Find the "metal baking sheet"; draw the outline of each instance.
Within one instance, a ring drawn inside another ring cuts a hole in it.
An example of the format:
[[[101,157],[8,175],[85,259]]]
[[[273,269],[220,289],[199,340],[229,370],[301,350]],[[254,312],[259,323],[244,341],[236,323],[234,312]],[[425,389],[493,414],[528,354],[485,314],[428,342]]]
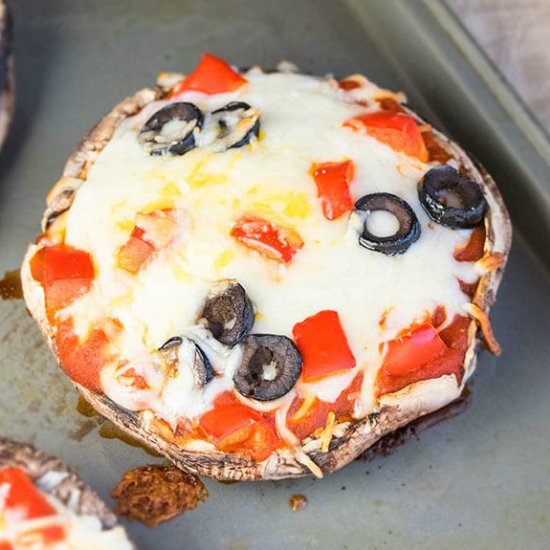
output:
[[[135,523],[125,523],[141,549],[175,549],[378,548],[547,548],[550,531],[550,370],[548,366],[550,313],[550,174],[548,141],[440,1],[362,0],[280,0],[276,2],[247,1],[89,0],[12,0],[16,32],[18,103],[14,127],[0,158],[0,273],[18,267],[27,244],[37,234],[46,192],[59,175],[66,157],[89,127],[124,96],[152,82],[159,70],[189,70],[205,49],[244,66],[256,63],[269,67],[286,58],[313,73],[364,73],[386,87],[406,89],[411,103],[469,148],[493,172],[508,202],[516,228],[513,251],[493,317],[495,330],[505,350],[500,359],[482,355],[467,412],[428,431],[387,457],[354,464],[322,480],[242,483],[228,485],[207,481],[210,497],[194,511],[152,530]],[[21,301],[0,301],[0,433],[35,443],[73,466],[111,503],[109,492],[126,469],[156,460],[142,450],[99,435],[99,419],[85,417],[76,412],[77,397],[56,366]],[[287,502],[293,494],[304,494],[309,502],[302,512],[292,512]]]

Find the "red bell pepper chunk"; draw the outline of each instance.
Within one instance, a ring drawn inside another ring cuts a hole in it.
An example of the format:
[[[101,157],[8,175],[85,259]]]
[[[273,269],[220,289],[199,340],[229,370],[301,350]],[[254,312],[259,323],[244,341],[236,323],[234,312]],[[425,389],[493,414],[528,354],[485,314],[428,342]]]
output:
[[[55,319],[55,313],[68,306],[76,299],[86,293],[91,288],[92,279],[67,279],[54,281],[48,284],[45,288],[45,301],[48,317],[52,323]]]
[[[215,94],[231,92],[246,84],[247,80],[240,75],[229,66],[225,61],[210,54],[205,53],[196,68],[171,92],[170,97],[176,96],[186,91],[196,91],[211,95]]]
[[[173,237],[176,224],[169,211],[160,210],[145,214],[140,212],[136,216],[136,224],[127,242],[118,249],[117,254],[117,266],[133,274],[137,273],[143,265],[155,251],[160,249],[169,244]]]
[[[259,462],[268,458],[279,443],[279,438],[273,429],[262,416],[246,406],[238,404],[230,404],[218,406],[204,414],[199,421],[200,426],[214,441],[218,449],[227,452],[235,452],[243,454]]]
[[[101,370],[105,363],[109,340],[104,331],[96,328],[91,331],[84,341],[80,340],[78,336],[74,333],[71,321],[63,321],[58,327],[55,338],[55,343],[59,356],[61,366],[71,380],[91,390],[99,393],[103,392],[100,380]]]
[[[417,158],[423,162],[428,162],[428,152],[416,121],[412,116],[403,113],[381,110],[356,116],[345,121],[343,125],[366,133],[372,137],[386,144],[395,150]]]
[[[330,310],[323,310],[294,325],[293,330],[294,339],[303,359],[302,376],[306,381],[353,368],[356,364],[356,360],[350,348],[337,312]]]
[[[415,371],[436,357],[444,353],[447,349],[447,347],[439,335],[437,330],[430,324],[423,324],[402,336],[387,343],[388,347],[383,363],[383,368],[385,372],[391,375],[400,375]]]
[[[145,231],[139,227],[135,226],[127,242],[118,249],[117,256],[117,266],[133,274],[137,273],[141,267],[149,258],[153,254],[155,250],[154,246],[142,238]]]
[[[31,270],[35,276],[41,276],[44,287],[46,310],[51,321],[55,312],[66,307],[76,299],[90,289],[95,275],[91,256],[87,252],[64,245],[56,245],[50,247],[46,247],[43,254],[43,267],[39,270],[40,261],[36,261],[35,265],[31,265]]]
[[[350,159],[342,162],[332,162],[320,164],[313,164],[311,171],[318,190],[318,195],[321,199],[322,208],[325,217],[330,220],[334,220],[353,209],[353,204],[350,193],[349,186],[354,177],[355,169],[354,163]]]
[[[53,544],[65,540],[65,529],[64,525],[54,524],[52,525],[46,526],[29,530],[20,534],[17,540],[18,548],[46,548]]]
[[[42,247],[34,254],[29,263],[30,264],[31,276],[37,281],[43,284],[44,274],[44,261],[45,249],[46,248]]]
[[[238,219],[231,231],[230,235],[246,246],[258,252],[271,259],[281,263],[289,263],[293,257],[303,246],[303,242],[299,235],[290,229],[278,226],[258,217],[245,216]]]
[[[27,547],[26,543],[32,541],[32,544],[37,544],[37,541],[40,541],[40,546],[36,546],[37,548],[48,547],[53,544],[65,540],[65,527],[62,525],[48,525],[48,526],[32,529],[20,535],[17,542],[22,541],[20,542],[22,549]],[[35,549],[35,546],[31,547]]]
[[[3,541],[5,542],[0,541],[0,550],[15,550],[14,546],[9,542],[7,541]]]
[[[232,405],[226,405],[218,406],[204,414],[200,419],[199,423],[202,428],[214,439],[215,443],[219,443],[233,434],[250,426],[258,421],[260,417],[255,411],[243,405],[237,404]]]
[[[57,245],[45,248],[44,257],[44,265],[43,276],[44,284],[47,285],[54,281],[72,279],[92,280],[94,277],[94,269],[91,257],[87,252],[70,247],[66,245]]]
[[[20,468],[11,467],[0,470],[0,487],[8,486],[5,501],[5,510],[18,510],[21,519],[25,520],[57,515],[57,511],[37,489],[27,475]]]
[[[379,371],[375,383],[376,396],[395,392],[410,384],[424,380],[434,379],[444,375],[455,375],[459,384],[464,373],[463,364],[465,353],[468,346],[468,327],[470,321],[468,317],[456,316],[450,325],[439,332],[429,323],[424,324],[410,331],[403,336],[388,343],[388,348],[382,366]]]

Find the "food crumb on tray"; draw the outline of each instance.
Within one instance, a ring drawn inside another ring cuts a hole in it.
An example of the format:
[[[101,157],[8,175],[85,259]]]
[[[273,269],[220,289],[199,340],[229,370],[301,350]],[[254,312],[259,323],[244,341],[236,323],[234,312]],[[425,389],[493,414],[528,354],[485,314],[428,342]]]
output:
[[[163,521],[167,521],[178,515],[196,508],[199,503],[207,498],[208,492],[202,481],[197,477],[172,466],[160,465],[147,465],[127,471],[112,492],[112,496],[118,501],[115,511],[118,515],[123,515],[132,520],[140,521],[149,527],[154,527]]]

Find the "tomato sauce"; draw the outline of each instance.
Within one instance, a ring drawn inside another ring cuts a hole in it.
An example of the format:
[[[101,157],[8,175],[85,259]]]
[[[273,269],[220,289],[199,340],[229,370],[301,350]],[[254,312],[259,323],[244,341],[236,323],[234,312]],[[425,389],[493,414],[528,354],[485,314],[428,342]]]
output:
[[[405,111],[399,102],[392,97],[385,97],[377,99],[379,106],[382,110],[390,111],[397,113],[404,113]]]
[[[468,240],[463,246],[456,249],[454,253],[454,258],[458,261],[467,261],[474,262],[480,260],[484,255],[484,249],[486,237],[486,231],[484,226],[480,226],[473,229]],[[457,280],[463,293],[467,295],[471,299],[473,298],[477,289],[479,280],[473,283],[467,283],[459,279]]]
[[[233,391],[225,391],[214,399],[214,408],[203,415],[199,421],[198,430],[202,439],[214,441],[218,449],[227,453],[236,453],[246,458],[260,462],[267,459],[275,450],[286,446],[285,442],[278,436],[275,426],[275,412],[262,413],[244,405],[238,400]]]
[[[4,274],[4,278],[0,282],[0,296],[3,300],[18,299],[23,298],[23,295],[19,268],[15,270],[8,271]]]
[[[378,397],[401,390],[408,385],[419,381],[437,378],[441,376],[454,374],[460,385],[464,372],[463,366],[464,358],[468,345],[468,339],[467,335],[470,319],[464,316],[456,316],[450,325],[438,333],[440,337],[448,348],[444,352],[420,367],[410,371],[406,371],[400,374],[391,373],[382,365],[375,382],[375,390]]]
[[[483,257],[486,237],[486,231],[484,226],[479,226],[472,230],[469,240],[464,246],[456,249],[454,253],[454,258],[458,261],[468,261],[473,262],[477,261]]]
[[[306,412],[298,418],[294,418],[304,401],[304,399],[300,397],[295,398],[287,414],[287,424],[290,430],[301,440],[310,435],[316,430],[325,427],[328,415],[331,411],[335,413],[337,422],[352,418],[353,409],[356,399],[360,391],[363,378],[362,374],[358,374],[354,379],[348,388],[342,392],[336,401],[332,403],[325,402],[316,398]]]
[[[426,147],[428,151],[428,156],[429,162],[437,162],[442,164],[446,163],[452,158],[448,151],[441,146],[434,137],[431,129],[422,132],[422,137],[424,141]]]
[[[355,80],[351,79],[346,79],[338,81],[338,86],[342,89],[346,91],[349,91],[361,87],[361,84]]]

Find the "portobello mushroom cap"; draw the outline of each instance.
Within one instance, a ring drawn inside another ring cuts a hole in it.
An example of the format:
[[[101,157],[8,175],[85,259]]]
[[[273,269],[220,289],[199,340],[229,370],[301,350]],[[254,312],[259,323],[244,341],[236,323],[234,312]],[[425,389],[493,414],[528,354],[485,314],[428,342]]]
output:
[[[117,517],[105,504],[100,498],[77,474],[58,459],[43,452],[30,445],[21,443],[4,437],[0,437],[0,468],[13,467],[21,469],[30,479],[34,484],[50,472],[58,474],[55,478],[55,483],[48,482],[48,487],[38,487],[43,491],[56,498],[79,516],[90,515],[96,516],[100,520],[103,530],[111,529],[118,525]]]
[[[382,438],[416,419],[439,409],[458,398],[475,368],[477,354],[482,342],[476,321],[472,318],[468,330],[468,347],[465,355],[463,379],[459,385],[454,376],[445,375],[438,378],[414,383],[393,394],[384,395],[380,400],[380,410],[354,423],[341,423],[336,425],[328,452],[322,452],[320,440],[310,437],[302,441],[298,453],[288,449],[277,450],[266,460],[259,463],[235,454],[229,454],[216,450],[186,451],[163,437],[143,420],[139,413],[129,411],[119,406],[106,396],[89,390],[78,384],[74,384],[80,393],[96,410],[132,436],[164,455],[180,468],[197,475],[203,475],[222,480],[250,480],[298,477],[311,474],[314,469],[318,475],[339,469],[353,460]],[[499,191],[492,177],[459,146],[434,128],[433,136],[438,145],[461,165],[469,178],[480,184],[488,205],[487,213],[484,220],[486,231],[485,251],[499,254],[503,260],[499,267],[486,273],[481,277],[472,302],[487,313],[494,301],[511,244],[511,226],[509,216]],[[85,180],[89,169],[112,136],[117,125],[126,118],[135,114],[149,103],[163,96],[167,88],[158,87],[141,90],[118,105],[100,121],[67,161],[63,175]],[[44,295],[41,285],[31,277],[29,262],[40,246],[34,244],[29,247],[22,266],[22,277],[25,300],[29,309],[39,325],[53,352],[57,357],[52,330],[47,320],[44,305]],[[405,111],[423,124],[427,122],[404,105]]]

